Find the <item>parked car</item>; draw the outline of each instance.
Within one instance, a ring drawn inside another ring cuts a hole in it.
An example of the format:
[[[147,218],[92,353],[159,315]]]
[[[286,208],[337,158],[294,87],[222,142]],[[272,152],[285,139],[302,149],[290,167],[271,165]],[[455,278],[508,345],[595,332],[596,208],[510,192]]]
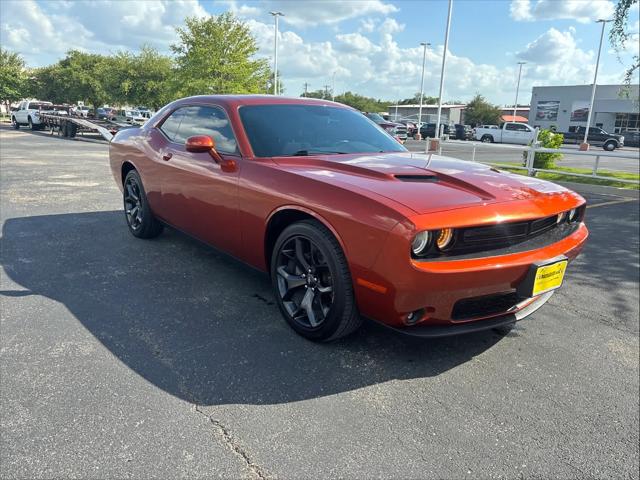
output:
[[[376,113],[363,112],[365,116],[371,120],[395,138],[401,141],[406,141],[407,137],[407,128],[404,124],[400,123],[393,122],[386,120],[380,115]]]
[[[405,125],[406,129],[407,137],[414,137],[418,130],[416,123],[406,120],[400,120],[396,123],[400,123],[404,125]]]
[[[624,137],[624,145],[634,147],[640,147],[640,132],[635,130],[624,130],[619,133]]]
[[[365,316],[415,336],[439,336],[509,326],[540,308],[561,285],[568,263],[579,254],[589,233],[583,222],[586,201],[576,193],[543,180],[503,172],[481,164],[410,152],[353,108],[322,100],[241,95],[187,97],[167,105],[143,126],[120,130],[109,144],[110,164],[115,183],[122,190],[126,223],[133,237],[153,238],[168,224],[224,251],[270,275],[275,299],[284,319],[298,333],[316,342],[337,339],[357,329]]]
[[[436,123],[424,123],[420,129],[420,133],[423,139],[427,138],[436,138]],[[442,132],[443,134],[448,135],[450,134],[450,128],[448,124],[441,124]]]
[[[598,127],[590,127],[587,140],[590,145],[601,146],[604,150],[611,151],[624,146],[625,138],[623,135],[615,134],[611,134]],[[570,126],[568,132],[562,132],[564,138],[563,142],[566,144],[581,144],[584,140],[584,138],[586,127],[580,126]]]
[[[90,110],[89,107],[83,106],[77,106],[72,108],[72,110],[75,115],[87,118]]]
[[[455,123],[453,132],[455,139],[462,140],[470,140],[473,138],[473,134],[472,129],[470,125],[456,124]]]
[[[36,130],[42,128],[41,120],[39,116],[41,111],[49,111],[53,110],[53,105],[51,102],[41,101],[22,101],[16,110],[12,112],[11,121],[14,128],[18,129],[22,126],[29,126],[32,130]]]
[[[474,133],[475,139],[487,143],[505,143],[527,145],[532,142],[535,136],[535,132],[534,128],[524,123],[514,122],[505,122],[501,128],[485,127],[476,128]]]
[[[115,120],[115,117],[116,119],[118,113],[116,109],[111,108],[107,107],[101,107],[103,108],[98,108],[96,111],[97,118],[101,120]]]
[[[125,109],[121,110],[118,110],[116,116],[114,120],[133,124],[137,124],[141,125],[144,124],[147,120],[139,111],[135,110],[130,110]]]

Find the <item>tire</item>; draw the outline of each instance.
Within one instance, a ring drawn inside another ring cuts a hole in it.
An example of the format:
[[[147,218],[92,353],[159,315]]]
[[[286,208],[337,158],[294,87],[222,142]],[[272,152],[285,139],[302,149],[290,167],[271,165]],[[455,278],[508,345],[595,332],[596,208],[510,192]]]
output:
[[[606,141],[603,145],[603,149],[607,151],[613,151],[615,150],[617,145],[616,142],[612,141]]]
[[[14,116],[12,116],[12,123],[13,127],[15,130],[19,130],[20,129],[20,125],[16,120]]]
[[[483,135],[481,138],[481,142],[486,143],[493,143],[494,141],[493,137],[492,136],[487,134],[488,135]]]
[[[314,220],[306,220],[292,224],[283,230],[275,243],[271,258],[270,270],[274,295],[283,316],[292,329],[302,336],[312,341],[323,342],[331,341],[348,335],[358,329],[362,322],[356,306],[352,281],[347,262],[340,245],[330,231],[320,223]]]
[[[29,128],[33,131],[37,130],[37,128],[33,123],[31,118],[29,115],[28,120],[28,124]]]
[[[146,195],[140,176],[136,170],[131,170],[125,177],[123,189],[123,201],[125,217],[130,233],[138,238],[147,239],[156,237],[163,231],[163,225],[154,216],[150,209]]]

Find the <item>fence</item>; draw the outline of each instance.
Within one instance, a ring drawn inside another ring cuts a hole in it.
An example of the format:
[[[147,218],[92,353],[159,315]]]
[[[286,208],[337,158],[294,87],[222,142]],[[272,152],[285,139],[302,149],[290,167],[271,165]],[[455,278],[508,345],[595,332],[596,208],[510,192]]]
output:
[[[640,180],[633,180],[609,176],[599,175],[598,172],[601,157],[610,157],[639,160],[638,154],[630,154],[615,152],[601,151],[583,151],[568,149],[552,149],[540,147],[536,142],[529,146],[511,145],[477,142],[441,140],[438,144],[438,154],[442,154],[442,149],[443,145],[454,145],[472,149],[472,156],[471,161],[476,161],[494,166],[505,165],[497,162],[488,162],[480,160],[476,160],[476,153],[478,149],[486,148],[510,150],[523,152],[527,152],[526,160],[521,165],[509,165],[509,168],[525,170],[529,176],[533,176],[538,172],[554,173],[571,176],[593,178],[632,184],[640,185]],[[558,153],[576,156],[595,157],[595,162],[591,174],[578,173],[562,170],[534,168],[534,160],[536,152],[543,153]],[[426,138],[426,153],[432,152],[429,148],[432,139]]]

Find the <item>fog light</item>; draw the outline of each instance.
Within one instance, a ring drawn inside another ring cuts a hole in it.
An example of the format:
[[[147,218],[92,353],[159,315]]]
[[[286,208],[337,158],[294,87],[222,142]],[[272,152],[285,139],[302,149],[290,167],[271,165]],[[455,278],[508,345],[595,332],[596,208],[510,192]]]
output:
[[[437,247],[441,250],[446,249],[451,243],[453,239],[453,229],[449,228],[441,229],[436,242]]]
[[[413,325],[416,323],[423,317],[424,313],[424,309],[419,309],[417,310],[412,312],[407,315],[405,323],[408,325]]]

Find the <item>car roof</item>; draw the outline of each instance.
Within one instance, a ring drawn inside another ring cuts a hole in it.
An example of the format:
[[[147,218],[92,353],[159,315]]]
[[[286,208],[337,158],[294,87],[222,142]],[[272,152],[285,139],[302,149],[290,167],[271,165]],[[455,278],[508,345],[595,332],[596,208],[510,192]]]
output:
[[[183,98],[174,102],[176,105],[186,103],[211,103],[233,107],[248,105],[266,105],[279,104],[322,105],[346,108],[352,108],[342,104],[326,100],[298,97],[289,97],[269,95],[237,95],[207,95],[195,96]]]

